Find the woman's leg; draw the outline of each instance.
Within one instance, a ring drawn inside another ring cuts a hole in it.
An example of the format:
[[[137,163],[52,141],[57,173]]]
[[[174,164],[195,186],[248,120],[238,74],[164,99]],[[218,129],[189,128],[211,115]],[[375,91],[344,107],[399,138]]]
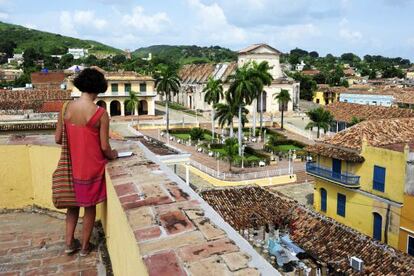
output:
[[[70,247],[73,243],[74,238],[74,234],[76,227],[79,215],[79,207],[71,207],[67,209],[66,220],[66,245]]]
[[[82,250],[88,250],[89,244],[89,242],[93,228],[95,220],[96,212],[96,206],[91,206],[89,207],[85,207],[85,211],[83,219],[82,246]]]

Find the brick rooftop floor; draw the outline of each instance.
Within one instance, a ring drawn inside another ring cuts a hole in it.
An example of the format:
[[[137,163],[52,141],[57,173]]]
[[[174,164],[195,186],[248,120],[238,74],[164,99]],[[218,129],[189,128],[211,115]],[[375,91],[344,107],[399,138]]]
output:
[[[99,260],[97,252],[91,252],[89,256],[80,258],[78,253],[70,256],[64,253],[65,244],[64,239],[64,220],[52,217],[48,215],[36,213],[13,212],[11,213],[0,214],[0,275],[78,275],[98,275],[98,266]],[[76,237],[80,236],[81,227],[78,224]]]

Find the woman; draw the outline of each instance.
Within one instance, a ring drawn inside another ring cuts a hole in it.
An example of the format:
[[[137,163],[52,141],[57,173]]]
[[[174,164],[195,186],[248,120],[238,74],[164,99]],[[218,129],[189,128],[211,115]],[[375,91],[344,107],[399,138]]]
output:
[[[62,122],[60,113],[57,125],[55,136],[56,143],[61,144],[62,140],[62,124],[65,124],[72,166],[73,183],[78,207],[72,207],[67,209],[66,223],[66,253],[71,254],[80,248],[80,242],[74,238],[74,234],[78,219],[80,207],[85,207],[83,222],[82,241],[80,255],[85,256],[90,252],[91,246],[89,242],[95,220],[96,212],[96,204],[106,200],[105,171],[105,166],[108,159],[116,159],[118,154],[116,150],[112,150],[109,141],[109,117],[106,111],[102,108],[96,105],[94,101],[99,93],[105,92],[107,88],[107,82],[102,73],[95,69],[89,68],[83,70],[74,80],[74,84],[82,93],[78,100],[68,103],[64,116],[64,122]]]

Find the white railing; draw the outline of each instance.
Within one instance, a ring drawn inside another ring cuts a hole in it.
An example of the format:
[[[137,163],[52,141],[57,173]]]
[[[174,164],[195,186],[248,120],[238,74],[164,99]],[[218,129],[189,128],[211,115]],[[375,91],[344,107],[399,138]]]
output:
[[[272,177],[293,174],[292,169],[287,168],[270,170],[239,174],[219,172],[200,163],[191,159],[190,163],[193,167],[209,175],[222,180],[237,181],[249,180],[256,179]]]

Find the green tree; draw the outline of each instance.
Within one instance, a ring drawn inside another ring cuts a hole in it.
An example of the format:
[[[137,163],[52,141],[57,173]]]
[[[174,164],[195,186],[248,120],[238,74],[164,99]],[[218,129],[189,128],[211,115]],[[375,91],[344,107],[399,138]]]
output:
[[[258,63],[253,63],[253,67],[252,68],[254,77],[257,79],[255,82],[257,86],[257,92],[259,92],[255,98],[255,102],[253,105],[253,135],[256,135],[256,119],[257,101],[259,98],[260,104],[260,133],[262,133],[263,121],[263,90],[264,86],[268,86],[271,85],[273,78],[271,74],[269,72],[271,68],[268,63],[267,61],[262,61],[261,63],[257,64]]]
[[[131,112],[131,115],[135,115],[135,109],[137,112],[137,123],[139,123],[139,110],[138,112],[139,104],[139,99],[137,93],[133,91],[130,91],[129,94],[128,98],[126,101],[126,107],[127,111]]]
[[[347,126],[350,127],[359,123],[365,120],[363,119],[361,119],[355,116],[354,115],[351,119],[351,122],[348,123]]]
[[[72,54],[66,54],[64,55],[63,55],[60,61],[60,67],[61,69],[65,69],[73,65],[74,57]]]
[[[166,117],[166,125],[167,137],[169,140],[169,109],[168,105],[170,100],[171,100],[171,96],[175,96],[179,91],[180,87],[180,81],[178,76],[176,70],[175,70],[168,68],[166,69],[161,71],[155,82],[157,92],[165,97]]]
[[[9,58],[13,56],[14,50],[17,46],[15,42],[11,40],[2,40],[0,43],[0,52],[2,52],[6,54],[6,58]]]
[[[31,47],[28,47],[24,52],[23,57],[24,61],[23,66],[25,69],[31,68],[35,66],[35,62],[40,59],[42,58],[42,54],[37,50]]]
[[[211,105],[212,105],[212,111],[211,115],[212,123],[212,136],[214,142],[215,126],[215,110],[214,106],[223,98],[223,88],[221,80],[215,80],[211,77],[208,78],[207,84],[203,91],[205,94],[204,101]]]
[[[139,107],[139,99],[137,93],[133,91],[130,91],[129,94],[127,101],[126,107],[127,111],[131,112],[131,115],[135,115],[135,111],[137,111],[137,115],[139,115],[138,109]]]
[[[96,56],[94,55],[90,55],[88,56],[84,59],[84,63],[88,66],[98,65],[96,64],[98,64],[98,60]]]
[[[203,129],[195,127],[190,130],[190,134],[191,140],[195,141],[200,140],[204,138],[204,133]]]
[[[281,118],[281,129],[283,129],[284,119],[284,111],[289,101],[291,101],[291,98],[288,90],[284,89],[282,89],[277,95],[275,92],[274,97],[274,99],[278,100],[278,102],[282,105]]]
[[[225,143],[223,149],[222,157],[228,161],[229,163],[229,171],[232,172],[232,164],[234,160],[238,154],[238,149],[239,147],[238,142],[236,138],[229,138],[225,140]]]
[[[213,107],[217,110],[216,111],[214,119],[218,119],[218,123],[221,128],[225,127],[223,126],[228,126],[230,129],[230,137],[234,137],[234,132],[233,121],[234,117],[237,117],[238,113],[238,106],[234,103],[233,103],[226,101],[226,103],[218,103]],[[247,119],[248,110],[243,105],[242,112],[242,125],[246,125],[244,124],[249,121]],[[227,94],[225,98],[228,98]]]
[[[117,55],[116,55],[113,57],[112,58],[113,63],[117,64],[121,64],[126,62],[126,58],[125,55],[119,54]]]
[[[253,98],[257,95],[257,80],[254,75],[252,69],[249,64],[244,64],[241,68],[237,68],[235,74],[230,76],[229,80],[230,82],[230,86],[228,92],[230,103],[238,105],[238,115],[239,121],[238,130],[239,154],[241,155],[242,151],[241,147],[242,141],[242,108],[244,105],[248,105],[252,103]]]
[[[320,129],[322,128],[325,132],[329,130],[330,124],[333,120],[333,115],[328,111],[321,107],[320,107],[313,109],[308,112],[307,113],[311,121],[312,122],[309,122],[305,128],[306,129],[313,129],[315,126],[317,129],[317,138],[321,137],[320,136]]]
[[[304,75],[298,72],[297,72],[292,76],[295,80],[300,82],[300,98],[309,101],[311,101],[313,97],[313,93],[317,88],[317,84],[310,76]]]

